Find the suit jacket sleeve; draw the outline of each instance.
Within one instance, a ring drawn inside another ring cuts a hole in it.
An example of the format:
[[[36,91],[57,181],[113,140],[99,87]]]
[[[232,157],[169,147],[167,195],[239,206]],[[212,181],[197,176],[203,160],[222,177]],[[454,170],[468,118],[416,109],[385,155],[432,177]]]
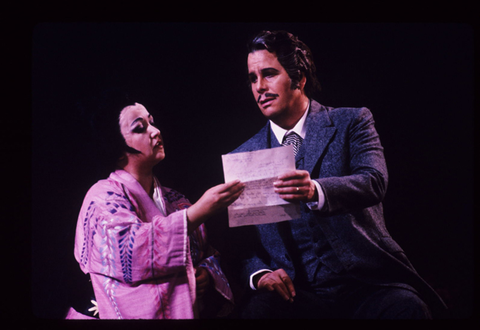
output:
[[[342,122],[337,127],[337,136],[332,144],[330,153],[344,154],[347,165],[330,162],[335,166],[343,168],[338,176],[330,176],[317,179],[321,186],[325,196],[325,204],[321,212],[328,215],[350,212],[363,209],[380,203],[383,199],[386,192],[388,177],[382,146],[377,132],[374,126],[374,120],[370,111],[366,108],[360,108],[348,112],[348,116],[344,113],[332,114],[334,122]]]

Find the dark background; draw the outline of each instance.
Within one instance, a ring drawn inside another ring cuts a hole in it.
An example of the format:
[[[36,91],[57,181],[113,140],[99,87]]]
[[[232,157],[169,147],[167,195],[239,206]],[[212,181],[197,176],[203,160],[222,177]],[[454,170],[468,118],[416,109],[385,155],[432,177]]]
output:
[[[255,104],[246,83],[246,42],[254,33],[264,29],[284,29],[299,36],[313,51],[322,90],[318,102],[330,106],[366,106],[372,111],[385,151],[390,178],[384,206],[387,225],[392,236],[404,249],[417,270],[437,291],[451,308],[445,318],[463,318],[471,316],[473,304],[473,55],[473,29],[467,24],[370,23],[362,24],[248,23],[40,23],[32,31],[32,114],[31,313],[38,318],[62,318],[71,303],[80,269],[73,256],[73,246],[77,216],[84,196],[89,187],[104,176],[96,168],[83,123],[75,105],[79,100],[105,88],[124,84],[138,92],[148,110],[153,113],[165,140],[167,157],[155,170],[162,183],[183,193],[194,203],[209,187],[223,182],[221,155],[231,151],[260,129],[266,122]],[[207,221],[212,243],[221,253],[227,243],[223,239],[227,224],[225,213]]]

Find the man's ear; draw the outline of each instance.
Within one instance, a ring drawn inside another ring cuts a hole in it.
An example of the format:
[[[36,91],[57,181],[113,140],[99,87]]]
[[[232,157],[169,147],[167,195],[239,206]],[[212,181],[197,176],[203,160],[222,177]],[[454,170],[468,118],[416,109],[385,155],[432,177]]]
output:
[[[299,87],[303,92],[306,84],[306,77],[304,73],[302,73],[302,76],[299,82]]]

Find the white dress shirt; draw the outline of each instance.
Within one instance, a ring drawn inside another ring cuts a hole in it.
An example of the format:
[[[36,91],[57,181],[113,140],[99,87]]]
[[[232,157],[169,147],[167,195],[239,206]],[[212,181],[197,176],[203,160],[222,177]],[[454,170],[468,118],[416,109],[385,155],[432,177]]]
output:
[[[270,121],[271,127],[274,134],[280,144],[282,144],[284,137],[290,133],[290,132],[294,132],[299,135],[303,139],[305,139],[307,128],[305,124],[306,118],[308,114],[310,105],[309,105],[303,115],[294,127],[290,130],[286,130],[276,124],[272,121]],[[311,210],[320,210],[324,205],[325,201],[325,197],[320,185],[317,181],[313,180],[318,194],[318,201],[312,202],[308,202],[307,205]],[[263,272],[273,272],[268,269],[262,269],[252,274],[251,274],[249,283],[251,288],[256,291],[256,289],[253,283],[253,279],[256,274]]]

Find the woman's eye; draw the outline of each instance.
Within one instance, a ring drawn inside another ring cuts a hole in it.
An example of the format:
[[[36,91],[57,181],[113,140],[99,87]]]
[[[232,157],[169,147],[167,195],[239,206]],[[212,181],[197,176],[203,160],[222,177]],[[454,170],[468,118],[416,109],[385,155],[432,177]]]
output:
[[[139,126],[135,127],[132,131],[132,132],[137,133],[142,133],[144,131],[144,127],[142,126]]]

